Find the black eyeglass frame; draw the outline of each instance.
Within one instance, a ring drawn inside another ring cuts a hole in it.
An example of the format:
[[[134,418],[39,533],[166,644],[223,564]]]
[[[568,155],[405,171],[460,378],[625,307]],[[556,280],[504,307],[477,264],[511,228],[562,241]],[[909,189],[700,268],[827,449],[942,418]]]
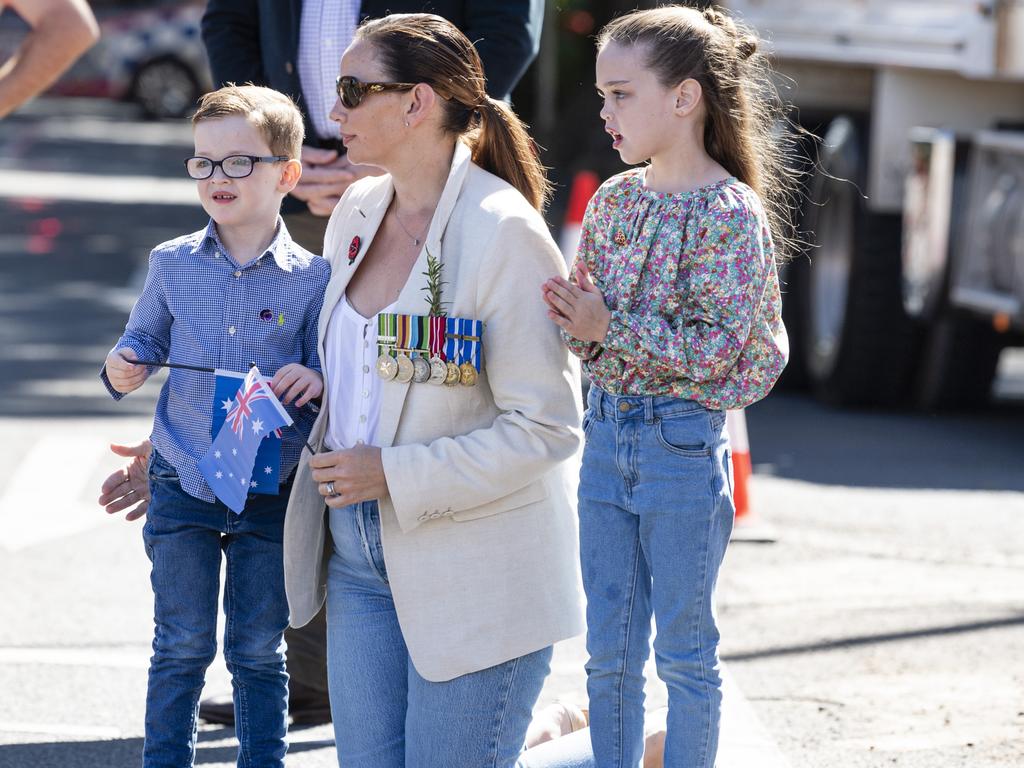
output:
[[[204,180],[211,177],[219,166],[226,177],[234,179],[246,178],[252,174],[258,162],[273,163],[286,161],[292,159],[288,156],[281,155],[269,156],[258,156],[234,154],[217,161],[204,156],[192,156],[184,160],[187,175],[194,180]],[[250,160],[249,171],[243,175],[239,176],[229,174],[225,169],[224,163],[232,159],[241,157]],[[205,176],[199,177],[193,176],[189,169],[189,162],[196,159],[207,160],[210,164],[210,172]]]
[[[367,94],[388,91],[398,91],[409,90],[415,87],[415,83],[385,82],[376,82],[364,83],[351,76],[337,76],[336,81],[336,93],[343,106],[349,109],[353,109],[359,106]]]

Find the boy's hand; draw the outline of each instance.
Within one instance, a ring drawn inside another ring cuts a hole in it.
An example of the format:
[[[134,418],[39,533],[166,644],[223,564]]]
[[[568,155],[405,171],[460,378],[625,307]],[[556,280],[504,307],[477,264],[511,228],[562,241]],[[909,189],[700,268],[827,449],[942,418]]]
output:
[[[113,388],[122,394],[126,394],[139,388],[144,382],[148,376],[147,366],[133,364],[131,361],[139,359],[135,351],[129,348],[119,348],[108,353],[105,362],[105,366],[108,378]]]
[[[543,297],[549,308],[548,317],[576,339],[589,342],[603,342],[607,334],[612,313],[607,309],[603,295],[593,281],[585,264],[580,260],[576,265],[574,271],[575,284],[559,276],[554,277],[545,282],[542,287]]]
[[[323,390],[323,380],[321,374],[297,363],[293,363],[284,366],[278,370],[271,381],[271,387],[282,403],[288,405],[294,398],[296,407],[301,407],[311,401],[321,397]]]

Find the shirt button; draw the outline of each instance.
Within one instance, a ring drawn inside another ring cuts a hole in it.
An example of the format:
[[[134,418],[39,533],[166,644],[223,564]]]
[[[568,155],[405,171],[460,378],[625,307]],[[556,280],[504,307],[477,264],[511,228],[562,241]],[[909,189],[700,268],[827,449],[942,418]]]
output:
[[[361,423],[365,423],[366,421],[366,416],[364,415],[360,415],[359,420]]]
[[[364,441],[362,439],[358,439],[356,442],[357,445],[363,445],[364,443]]]
[[[234,272],[234,276],[237,278],[241,276],[242,272],[237,270]]]
[[[236,332],[236,330],[235,326],[231,326],[227,329],[230,335],[234,335]]]
[[[363,390],[362,392],[362,396],[365,398],[366,398],[370,395],[369,394],[368,390]]]
[[[368,365],[363,365],[362,369],[363,373],[368,373],[369,371],[370,370]]]
[[[619,406],[619,410],[624,413],[629,411],[631,407],[629,403],[627,402],[622,402]]]
[[[368,348],[369,345],[367,341],[364,341],[364,348]]]

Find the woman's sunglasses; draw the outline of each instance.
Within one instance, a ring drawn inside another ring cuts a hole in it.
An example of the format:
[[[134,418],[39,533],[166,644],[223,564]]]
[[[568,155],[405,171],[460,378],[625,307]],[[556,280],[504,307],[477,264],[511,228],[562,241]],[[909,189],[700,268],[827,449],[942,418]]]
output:
[[[368,93],[391,91],[402,91],[414,88],[416,84],[406,83],[385,82],[363,83],[350,76],[339,76],[336,81],[336,92],[343,106],[349,109],[357,107]]]

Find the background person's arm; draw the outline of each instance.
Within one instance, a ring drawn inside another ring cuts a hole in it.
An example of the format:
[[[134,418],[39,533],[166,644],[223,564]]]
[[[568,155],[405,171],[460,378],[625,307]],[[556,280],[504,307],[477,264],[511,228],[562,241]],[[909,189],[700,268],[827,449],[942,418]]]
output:
[[[0,3],[0,10],[9,6],[32,28],[15,54],[0,67],[0,118],[4,117],[24,102],[44,91],[83,53],[99,39],[99,27],[85,0],[8,0]]]
[[[478,0],[467,4],[465,24],[461,31],[474,43],[481,58],[487,82],[487,93],[494,98],[501,99],[507,98],[539,51],[544,12],[544,0]]]
[[[201,21],[201,33],[206,49],[214,84],[218,87],[231,83],[242,85],[250,82],[256,85],[267,85],[267,76],[263,64],[260,33],[260,16],[258,4],[255,0],[210,0]]]

